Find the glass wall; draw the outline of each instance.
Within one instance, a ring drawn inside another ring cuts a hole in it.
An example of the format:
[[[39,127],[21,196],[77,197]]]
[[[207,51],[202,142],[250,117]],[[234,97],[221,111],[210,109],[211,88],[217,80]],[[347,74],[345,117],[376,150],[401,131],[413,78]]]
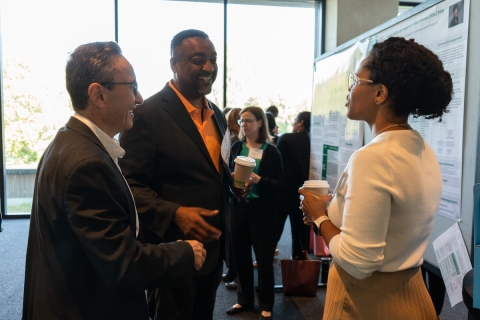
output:
[[[32,200],[34,177],[37,164],[45,149],[59,128],[64,125],[73,112],[65,86],[64,66],[69,52],[82,43],[104,40],[115,40],[114,1],[84,0],[80,2],[60,0],[2,0],[0,4],[2,49],[1,56],[3,69],[4,143],[6,174],[6,214],[29,214]]]
[[[228,68],[227,79],[227,107],[244,107],[252,105],[261,107],[265,109],[271,105],[275,105],[279,110],[279,115],[276,120],[280,133],[290,132],[296,115],[301,111],[310,110],[311,106],[313,65],[315,42],[315,8],[302,8],[254,5],[233,4],[228,6],[227,13],[227,40],[228,44],[227,61]]]
[[[223,1],[204,1],[118,0],[118,41],[125,55],[134,66],[141,93],[146,98],[160,90],[172,77],[170,66],[170,41],[177,32],[191,28],[203,30],[209,35],[217,50],[219,71],[212,93],[207,97],[220,107],[240,107],[255,105],[265,108],[274,103],[280,110],[278,121],[281,133],[290,131],[294,116],[300,111],[309,109],[311,100],[312,72],[314,53],[315,10],[312,4],[302,8],[260,5],[269,1],[238,1],[227,6],[227,27],[225,24]],[[0,0],[1,37],[2,43],[1,61],[3,66],[4,145],[6,172],[6,214],[29,214],[37,163],[58,129],[63,126],[73,113],[65,85],[64,67],[69,52],[82,43],[94,41],[115,40],[115,0],[85,0],[80,2],[71,0]],[[224,80],[225,50],[224,38],[226,29],[228,42],[226,82]],[[227,101],[224,102],[224,86],[227,91]],[[294,1],[284,1],[289,4],[299,5]],[[282,1],[270,1],[277,4]]]
[[[223,3],[218,3],[179,1],[140,0],[133,1],[129,0],[120,0],[118,8],[119,16],[119,37],[118,42],[122,49],[124,54],[134,67],[140,92],[146,98],[161,90],[171,78],[173,74],[170,67],[170,43],[174,35],[183,30],[190,29],[197,29],[206,32],[213,43],[218,54],[218,63],[219,71],[211,93],[207,97],[218,106],[223,108],[223,91],[224,47],[224,11]]]

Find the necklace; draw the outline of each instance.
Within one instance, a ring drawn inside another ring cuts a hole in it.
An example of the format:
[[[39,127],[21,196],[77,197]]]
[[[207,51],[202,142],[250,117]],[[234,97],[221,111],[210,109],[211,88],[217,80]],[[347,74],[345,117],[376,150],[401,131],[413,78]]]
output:
[[[395,127],[404,126],[409,126],[409,124],[408,123],[404,123],[402,124],[396,124],[390,125],[386,127],[385,127],[377,132],[373,137],[372,140],[377,136],[382,133],[386,131],[391,128]]]

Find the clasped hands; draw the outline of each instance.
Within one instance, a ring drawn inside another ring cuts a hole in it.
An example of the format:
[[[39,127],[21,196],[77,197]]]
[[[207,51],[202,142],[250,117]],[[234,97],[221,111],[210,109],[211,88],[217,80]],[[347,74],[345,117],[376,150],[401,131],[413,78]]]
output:
[[[195,240],[186,240],[192,247],[195,257],[195,266],[196,270],[200,270],[206,258],[206,251],[203,246],[203,245],[219,239],[221,236],[221,231],[211,225],[204,220],[204,217],[214,216],[218,214],[219,210],[210,210],[198,207],[186,207],[180,206],[175,213],[174,220],[177,225],[186,237]],[[253,183],[257,183],[262,178],[256,174],[251,180],[245,183],[245,188],[243,189],[232,187],[233,191],[238,198],[245,198],[251,191]]]
[[[303,218],[304,224],[311,225],[316,220],[320,217],[324,215],[328,215],[328,205],[333,198],[333,194],[328,194],[322,197],[318,197],[318,196],[311,192],[306,190],[303,187],[299,189],[300,197],[300,204],[299,208],[303,213]]]

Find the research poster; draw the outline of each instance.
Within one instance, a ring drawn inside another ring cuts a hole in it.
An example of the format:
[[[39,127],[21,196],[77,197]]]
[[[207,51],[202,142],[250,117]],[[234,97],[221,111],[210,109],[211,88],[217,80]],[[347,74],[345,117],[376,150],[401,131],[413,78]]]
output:
[[[462,173],[462,159],[465,83],[468,38],[469,0],[447,0],[429,8],[381,32],[370,38],[358,43],[346,50],[316,62],[314,74],[314,87],[312,113],[311,142],[312,146],[310,170],[312,179],[323,179],[328,181],[332,192],[351,154],[363,145],[363,131],[371,129],[362,122],[352,121],[346,118],[347,110],[345,106],[347,91],[348,72],[354,73],[362,59],[366,57],[372,45],[392,36],[397,36],[414,39],[437,54],[444,64],[445,69],[452,75],[454,88],[453,98],[449,106],[450,112],[444,115],[441,123],[436,120],[426,120],[422,117],[409,119],[409,123],[415,130],[419,131],[436,153],[443,176],[443,192],[438,214],[453,220],[460,220]]]
[[[354,73],[360,63],[366,56],[368,51],[370,40],[357,43],[346,50],[316,62],[316,69],[314,73],[314,87],[311,130],[311,144],[310,179],[321,180],[328,180],[330,187],[330,192],[332,192],[352,153],[363,145],[363,122],[353,121],[347,118],[346,97],[348,93],[348,72]]]

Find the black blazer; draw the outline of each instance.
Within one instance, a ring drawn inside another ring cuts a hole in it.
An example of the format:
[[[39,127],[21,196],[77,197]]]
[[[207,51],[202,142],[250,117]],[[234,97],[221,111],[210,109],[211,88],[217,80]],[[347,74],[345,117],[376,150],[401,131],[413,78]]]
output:
[[[283,182],[283,166],[281,154],[275,146],[269,143],[264,151],[260,162],[258,175],[261,176],[258,186],[259,197],[262,204],[275,209],[277,206]],[[243,141],[237,141],[231,146],[230,169],[233,173],[235,165],[234,160],[240,153],[242,151]]]
[[[45,152],[38,166],[35,185],[26,260],[24,292],[23,319],[148,319],[145,289],[172,283],[180,279],[192,280],[194,268],[193,251],[188,243],[166,244],[161,246],[145,245],[135,239],[136,221],[134,203],[127,185],[118,168],[94,133],[82,122],[73,117],[58,133]]]
[[[126,149],[126,154],[120,161],[121,168],[132,190],[140,218],[159,239],[151,239],[148,241],[173,241],[186,238],[173,221],[175,213],[179,206],[200,207],[211,210],[221,210],[216,216],[205,218],[207,222],[224,232],[225,212],[228,203],[230,174],[227,166],[223,164],[218,172],[210,156],[203,140],[189,113],[174,91],[167,84],[164,88],[137,107],[134,113],[134,124],[132,129],[121,134],[120,139],[122,147]],[[211,272],[223,256],[220,239],[206,245],[207,256],[199,275]],[[210,101],[209,105],[214,112],[213,119],[222,140],[226,129],[225,115]]]
[[[280,136],[276,146],[282,155],[284,170],[284,187],[281,193],[282,194],[281,201],[282,205],[297,208],[300,200],[298,190],[309,177],[310,155],[310,138],[308,132],[300,132],[298,133],[286,133]]]

